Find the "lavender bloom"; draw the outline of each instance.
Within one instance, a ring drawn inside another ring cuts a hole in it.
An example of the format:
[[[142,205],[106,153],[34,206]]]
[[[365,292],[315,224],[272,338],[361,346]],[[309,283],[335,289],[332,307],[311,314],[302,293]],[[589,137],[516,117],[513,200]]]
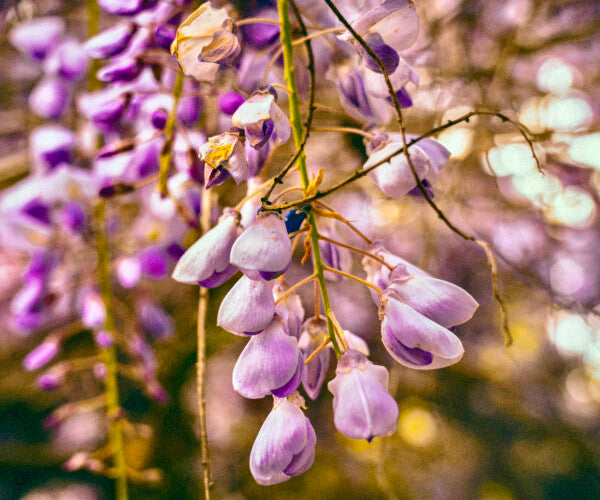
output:
[[[81,233],[85,230],[87,221],[87,215],[82,205],[77,202],[69,201],[64,206],[60,215],[60,222],[62,226],[73,233]]]
[[[272,322],[275,311],[275,305],[270,284],[261,280],[253,280],[243,275],[223,299],[219,308],[217,319],[217,325],[230,332],[239,335],[253,335],[262,331]]]
[[[368,177],[372,179],[385,194],[392,197],[400,197],[406,194],[417,185],[414,176],[404,153],[398,153],[402,149],[403,143],[393,139],[385,139],[381,144],[378,137],[376,147],[371,153],[363,168],[366,169],[380,162],[391,154],[397,153],[390,159],[369,172]],[[423,180],[427,175],[436,177],[439,172],[439,168],[444,165],[446,161],[441,161],[443,157],[449,158],[450,153],[438,143],[431,139],[425,139],[423,142],[424,150],[421,144],[410,147],[409,151],[411,160],[419,179]],[[430,156],[425,149],[431,152]]]
[[[257,149],[263,147],[273,134],[280,143],[284,143],[289,139],[291,132],[291,128],[288,120],[275,101],[276,92],[271,86],[266,89],[258,91],[249,99],[238,108],[232,117],[232,122],[234,126],[245,129],[246,133],[246,137],[251,146]]]
[[[105,330],[96,330],[94,333],[94,339],[96,344],[102,349],[111,348],[114,344],[114,339],[113,335],[109,332]]]
[[[199,152],[199,157],[205,164],[205,179],[207,179],[207,189],[213,185],[217,185],[225,181],[228,176],[231,176],[237,184],[245,180],[248,176],[248,166],[243,145],[238,134],[231,132],[225,132],[225,133],[215,136],[209,138],[207,142],[200,147]]]
[[[29,96],[29,105],[31,109],[36,115],[53,120],[60,118],[66,109],[70,96],[69,89],[62,79],[54,77],[46,77],[38,83]]]
[[[199,96],[190,96],[188,97],[184,97],[180,99],[177,110],[177,116],[183,125],[189,128],[193,127],[198,121],[200,117],[202,108],[202,102]]]
[[[10,31],[9,36],[9,40],[14,47],[33,58],[39,60],[43,60],[51,49],[57,45],[64,32],[65,26],[64,20],[59,17],[43,17],[34,19],[21,23]]]
[[[328,241],[319,240],[319,247],[322,259],[324,264],[332,268],[345,272],[349,272],[352,265],[352,257],[348,249],[338,246]],[[328,280],[340,282],[342,280],[342,276],[328,271],[326,271],[325,276]],[[333,231],[322,230],[322,234],[327,237],[335,238],[338,235]]]
[[[398,52],[407,49],[415,43],[419,30],[419,23],[414,4],[406,0],[389,0],[385,1],[373,0],[358,8],[347,7],[345,12],[354,30],[358,32],[363,38],[370,34],[378,34],[383,39],[384,43]],[[353,41],[352,35],[347,31],[340,35],[341,40]]]
[[[128,82],[138,77],[143,67],[136,59],[128,57],[122,57],[114,60],[109,64],[100,69],[96,74],[99,81],[106,82]]]
[[[29,143],[31,144],[29,149],[38,172],[41,173],[53,168],[61,163],[68,163],[71,159],[71,151],[74,146],[76,141],[74,133],[70,130],[58,125],[45,125],[37,128],[31,133]]]
[[[479,305],[470,294],[461,288],[449,282],[424,275],[411,275],[405,265],[399,263],[390,274],[390,282],[388,289],[393,290],[395,296],[419,313],[446,328],[461,324],[469,320]]]
[[[250,399],[258,399],[268,395],[277,393],[278,397],[284,397],[294,392],[302,379],[298,375],[299,365],[301,370],[303,363],[302,354],[298,348],[296,339],[287,335],[283,329],[281,318],[275,317],[262,333],[252,336],[237,361],[233,370],[233,388],[243,396]]]
[[[248,166],[248,177],[251,178],[259,175],[266,163],[267,159],[271,153],[272,147],[271,143],[267,142],[263,147],[257,150],[248,142],[246,142],[245,147],[246,155]],[[257,179],[256,186],[257,187],[263,182],[257,182],[261,179]]]
[[[269,280],[274,279],[284,273],[291,263],[291,243],[284,223],[278,215],[273,213],[258,214],[257,220],[246,229],[235,242],[231,251],[231,263],[241,269],[249,278],[257,280],[264,279]]]
[[[266,23],[253,23],[242,26],[241,30],[243,37],[245,43],[256,49],[264,49],[279,38],[279,27],[275,25]],[[256,13],[256,17],[267,18],[278,20],[278,14],[276,10],[272,9],[263,9]]]
[[[68,364],[59,363],[37,377],[36,381],[36,385],[40,390],[47,391],[51,391],[56,389],[64,383],[68,368]]]
[[[121,258],[117,263],[117,277],[122,287],[127,288],[132,288],[138,283],[141,276],[141,265],[138,259],[134,257]]]
[[[279,483],[304,472],[311,466],[314,460],[314,447],[316,443],[316,436],[310,422],[300,408],[305,406],[301,396],[297,394],[285,399],[275,399],[273,408],[263,424],[254,442],[250,456],[250,469],[253,476],[260,485],[269,485]]]
[[[326,376],[331,354],[330,349],[323,349],[305,366],[303,375],[302,384],[308,396],[313,400],[317,398],[320,392]],[[327,330],[327,322],[322,318],[310,318],[304,323],[298,345],[302,351],[306,359],[323,344],[328,335]]]
[[[218,286],[223,283],[235,273],[237,268],[230,264],[230,257],[231,249],[240,232],[240,213],[232,209],[225,209],[224,213],[217,225],[207,232],[188,249],[179,260],[173,272],[173,279],[185,283],[198,284],[210,288]]]
[[[59,352],[60,348],[60,344],[56,338],[50,337],[43,342],[29,353],[23,360],[23,366],[26,371],[34,371],[44,366],[54,359]]]
[[[240,210],[242,227],[246,228],[256,221],[257,216],[262,204],[258,196],[253,196],[245,202]],[[247,182],[247,194],[249,195],[255,192],[259,188],[262,183],[261,179],[256,177],[250,177]],[[257,151],[253,148],[249,147],[250,150],[259,153],[265,149]]]
[[[100,59],[111,57],[117,55],[125,50],[132,36],[136,30],[136,26],[132,23],[119,23],[87,40],[84,46],[85,53],[91,58]]]
[[[102,326],[106,319],[106,308],[103,300],[97,292],[92,290],[85,290],[81,293],[80,304],[81,317],[83,324],[88,328],[96,328]]]
[[[178,62],[186,75],[201,81],[214,81],[220,64],[229,65],[239,53],[240,49],[239,42],[233,31],[233,24],[225,9],[213,9],[210,2],[205,2],[185,20],[181,24],[177,30],[176,37],[171,46],[171,53],[177,55]]]
[[[153,33],[154,37],[155,44],[160,47],[169,50],[176,37],[176,33],[175,29],[162,25],[155,28]]]
[[[288,335],[296,338],[300,337],[301,330],[305,312],[300,297],[296,294],[291,294],[275,305],[275,310],[276,314],[282,317],[284,324],[284,329]],[[273,294],[275,301],[288,289],[287,284],[282,280],[277,280],[273,287]]]
[[[391,47],[383,42],[383,40],[379,34],[375,33],[373,34],[369,34],[365,37],[365,41],[384,65],[386,72],[390,75],[394,73],[398,66],[400,61],[400,58],[397,52]],[[365,59],[365,63],[368,69],[377,73],[381,73],[381,70],[375,61],[367,52],[363,50]]]
[[[102,9],[111,14],[121,16],[127,16],[134,15],[141,11],[145,6],[145,0],[98,0],[98,3]]]
[[[107,89],[79,96],[77,103],[78,108],[81,113],[90,120],[99,126],[112,124],[120,119],[126,107],[127,99],[125,95],[118,94],[112,89]]]
[[[145,332],[151,337],[155,339],[162,340],[172,337],[175,331],[175,326],[171,318],[162,306],[152,301],[144,300],[137,306],[137,315],[140,323]]]
[[[457,362],[461,359],[464,352],[462,344],[456,335],[447,329],[423,315],[394,296],[394,292],[391,290],[381,296],[380,301],[383,312],[383,320],[381,325],[382,341],[391,356],[397,361],[405,366],[416,369],[434,369],[446,367]]]
[[[158,247],[149,247],[141,252],[139,255],[139,259],[142,273],[148,277],[154,279],[160,279],[166,275],[168,271],[168,256],[162,248]]]
[[[370,442],[373,438],[392,434],[396,428],[398,417],[398,407],[396,401],[387,393],[388,373],[384,367],[372,364],[363,353],[350,348],[339,358],[335,377],[327,386],[334,396],[333,402],[334,418],[334,423],[339,432],[353,439],[365,439]]]
[[[232,92],[228,92],[220,96],[218,102],[220,111],[225,114],[229,115],[233,115],[236,111],[245,101],[244,97],[238,93]]]
[[[82,46],[77,40],[67,39],[62,42],[53,50],[49,54],[44,61],[44,69],[47,74],[53,74],[58,75],[62,78],[69,81],[78,79],[85,73],[88,61],[87,57]]]

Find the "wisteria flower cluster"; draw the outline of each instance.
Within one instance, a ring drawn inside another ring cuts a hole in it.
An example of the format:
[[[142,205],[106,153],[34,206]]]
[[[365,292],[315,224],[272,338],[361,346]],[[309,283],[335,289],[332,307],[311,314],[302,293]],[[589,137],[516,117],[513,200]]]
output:
[[[400,409],[388,386],[391,361],[416,370],[442,369],[459,362],[465,351],[456,327],[472,319],[479,304],[464,288],[436,277],[393,252],[361,228],[360,213],[344,214],[323,201],[367,176],[370,189],[384,199],[410,196],[433,209],[454,233],[486,249],[496,296],[496,265],[488,244],[456,228],[434,202],[439,172],[453,169],[450,151],[431,136],[475,116],[474,112],[422,134],[406,132],[402,112],[412,106],[419,75],[407,54],[419,38],[419,17],[411,0],[279,0],[262,7],[246,6],[244,18],[229,4],[180,0],[98,0],[89,11],[91,35],[84,41],[70,37],[61,17],[39,17],[16,25],[9,34],[10,43],[38,66],[41,77],[28,97],[31,111],[45,121],[29,135],[32,174],[2,193],[0,200],[0,237],[26,256],[21,283],[7,312],[12,329],[24,337],[43,338],[22,362],[26,371],[45,369],[36,380],[40,390],[57,390],[80,371],[90,371],[105,394],[80,404],[106,411],[108,451],[75,453],[66,465],[69,470],[83,468],[115,477],[119,499],[127,497],[127,480],[156,481],[159,471],[128,465],[123,443],[128,433],[140,431],[123,410],[118,377],[130,377],[149,399],[165,404],[170,397],[161,384],[155,347],[175,334],[177,326],[148,284],[174,281],[200,287],[198,327],[199,407],[205,487],[210,488],[203,392],[204,340],[211,289],[223,287],[224,297],[216,309],[216,325],[246,342],[231,373],[233,389],[245,398],[274,400],[249,453],[249,471],[260,485],[281,483],[310,469],[319,437],[305,413],[307,400],[330,396],[335,429],[348,438],[371,440],[395,433]],[[330,300],[331,284],[349,280],[367,288],[378,311],[380,344],[390,356],[379,365],[370,359],[379,346],[367,345],[368,332],[349,331]],[[351,174],[345,165],[321,165],[308,154],[311,139],[319,132],[350,134],[363,138],[364,162]],[[90,333],[98,351],[88,357],[57,360],[67,339],[82,332]],[[317,127],[313,123],[316,112],[342,117],[346,126]],[[54,426],[77,411],[77,403],[67,403],[47,419]],[[486,112],[516,127],[536,160],[534,147],[525,127],[503,115]],[[109,21],[100,31],[97,6]],[[319,89],[334,97],[337,102],[322,102]],[[314,286],[314,300],[306,300],[308,285]]]

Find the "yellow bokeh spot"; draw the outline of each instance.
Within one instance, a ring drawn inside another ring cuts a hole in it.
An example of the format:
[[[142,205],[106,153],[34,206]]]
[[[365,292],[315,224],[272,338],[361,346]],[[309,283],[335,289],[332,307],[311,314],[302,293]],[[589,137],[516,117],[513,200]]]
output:
[[[437,424],[430,412],[422,408],[416,407],[401,410],[399,421],[399,430],[400,434],[405,441],[414,446],[426,446],[432,443],[436,436],[437,432]]]
[[[492,482],[485,482],[480,488],[478,498],[480,500],[512,500],[515,498],[509,488],[500,483]]]

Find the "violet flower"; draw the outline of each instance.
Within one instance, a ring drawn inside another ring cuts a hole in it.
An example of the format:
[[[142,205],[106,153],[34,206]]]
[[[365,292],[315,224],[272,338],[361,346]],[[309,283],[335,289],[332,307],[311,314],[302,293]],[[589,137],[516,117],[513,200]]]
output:
[[[218,185],[225,181],[230,175],[237,184],[247,179],[248,175],[248,167],[243,144],[238,134],[233,132],[225,132],[225,133],[215,136],[209,138],[207,142],[200,147],[198,156],[205,164],[205,173],[204,177],[207,181],[206,187],[207,189],[214,185]]]
[[[291,128],[288,119],[276,103],[276,92],[271,86],[256,92],[244,103],[236,110],[232,117],[232,122],[234,126],[245,129],[246,133],[246,138],[252,147],[256,149],[262,148],[273,135],[281,143],[285,143],[289,138],[291,134]]]
[[[60,345],[57,339],[53,337],[50,337],[45,340],[25,357],[23,361],[23,367],[28,371],[34,371],[46,365],[56,357],[60,350]]]
[[[87,68],[88,59],[81,44],[77,40],[71,39],[66,39],[50,52],[44,61],[44,70],[47,74],[58,75],[62,78],[69,81],[76,80],[84,74]]]
[[[373,438],[392,434],[396,428],[398,417],[398,407],[396,402],[387,391],[388,381],[388,372],[384,367],[372,364],[363,353],[350,348],[338,360],[335,378],[327,384],[334,397],[333,401],[334,423],[338,431],[347,436],[354,439],[365,439],[370,442]]]
[[[250,457],[250,470],[257,483],[264,485],[269,485],[283,482],[292,477],[303,473],[311,466],[314,460],[314,447],[316,443],[316,436],[312,426],[301,410],[305,405],[300,395],[296,394],[284,399],[275,398],[274,406],[261,428],[253,445]]]
[[[300,337],[301,330],[305,312],[299,295],[292,293],[275,305],[275,310],[276,314],[282,317],[284,324],[284,329],[288,335],[296,338]],[[273,289],[273,295],[276,302],[281,295],[285,293],[288,287],[284,280],[276,280]]]
[[[269,280],[277,278],[287,270],[291,262],[291,243],[284,223],[276,213],[262,213],[257,216],[257,220],[246,229],[235,242],[231,251],[231,263],[240,268],[245,275],[252,279],[258,280],[263,279]]]
[[[32,157],[38,173],[42,173],[53,168],[62,163],[68,163],[71,159],[71,151],[75,145],[76,141],[75,134],[70,130],[58,125],[43,125],[33,130],[29,139],[29,150]]]
[[[192,245],[179,260],[173,272],[173,279],[183,283],[197,284],[209,288],[216,287],[223,283],[235,273],[237,268],[230,264],[230,255],[232,247],[241,230],[239,225],[240,213],[231,209],[225,209],[224,213],[217,224]]]
[[[217,325],[230,332],[239,335],[253,335],[261,332],[272,322],[275,311],[275,304],[270,284],[261,280],[253,280],[243,275],[223,299],[219,308],[217,318]]]
[[[70,92],[68,87],[64,81],[60,78],[50,76],[43,79],[39,82],[29,96],[29,105],[32,111],[37,115],[44,118],[55,120],[61,117],[65,111],[70,97]]]
[[[10,31],[8,36],[11,43],[17,49],[35,59],[39,60],[43,60],[49,51],[57,45],[64,32],[65,27],[65,23],[63,19],[59,17],[39,17],[19,24]]]
[[[89,58],[100,59],[111,57],[117,55],[126,49],[129,42],[137,27],[132,23],[126,22],[117,24],[108,29],[103,31],[86,41],[84,45],[84,49]]]
[[[264,331],[251,337],[238,359],[233,370],[233,388],[244,397],[251,399],[258,399],[271,394],[281,397],[287,396],[294,392],[300,384],[304,359],[297,345],[297,340],[284,332],[281,318],[275,316]]]
[[[302,383],[307,395],[313,400],[317,398],[320,392],[326,376],[330,360],[331,354],[330,349],[325,348],[320,351],[304,368]],[[322,317],[316,318],[312,317],[307,320],[302,327],[302,332],[298,344],[306,359],[321,346],[328,336],[326,320]]]
[[[205,2],[186,19],[182,22],[177,30],[176,37],[171,46],[171,53],[176,55],[179,63],[184,73],[200,81],[214,81],[217,71],[221,64],[230,65],[232,61],[240,52],[240,46],[237,37],[234,33],[234,26],[225,9],[214,9],[210,2]]]
[[[381,325],[382,341],[388,352],[394,359],[405,366],[416,369],[434,369],[446,367],[459,361],[462,357],[464,350],[461,342],[457,336],[451,331],[421,314],[395,296],[392,289],[381,295],[380,301],[383,319]]]

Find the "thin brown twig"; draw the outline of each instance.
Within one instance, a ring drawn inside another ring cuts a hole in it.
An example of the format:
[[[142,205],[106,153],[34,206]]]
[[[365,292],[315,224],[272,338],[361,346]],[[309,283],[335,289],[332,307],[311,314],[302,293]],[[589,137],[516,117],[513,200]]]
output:
[[[335,240],[322,235],[319,236],[321,240],[327,241],[333,244],[350,250],[361,254],[366,256],[380,263],[385,266],[390,270],[392,270],[395,268],[389,264],[383,259],[367,251]]]

